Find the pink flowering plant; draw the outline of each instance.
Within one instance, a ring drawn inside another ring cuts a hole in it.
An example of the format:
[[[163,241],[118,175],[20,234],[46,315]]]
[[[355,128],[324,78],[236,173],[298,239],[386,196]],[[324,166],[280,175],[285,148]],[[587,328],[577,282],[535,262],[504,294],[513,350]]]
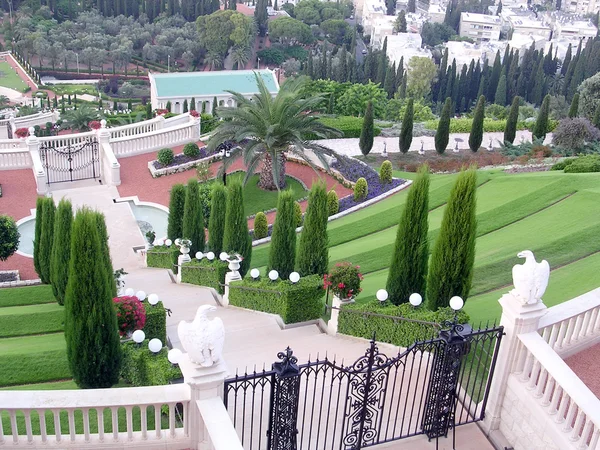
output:
[[[352,298],[359,294],[362,290],[360,286],[363,276],[360,271],[360,267],[347,262],[344,262],[336,264],[329,274],[324,274],[324,289],[330,288],[336,296],[343,300],[347,300]]]
[[[24,128],[19,128],[15,130],[15,135],[20,138],[24,138],[28,136],[29,131],[28,128],[22,127]]]
[[[197,112],[199,111],[194,110],[190,110],[189,112],[190,116],[194,117],[198,117],[201,115]]]
[[[121,337],[126,336],[136,330],[143,329],[146,322],[146,314],[145,309],[141,301],[135,296],[122,296],[113,299],[116,311],[118,323],[119,333]]]
[[[101,128],[101,122],[96,120],[93,120],[88,123],[89,128],[93,130],[97,130]]]

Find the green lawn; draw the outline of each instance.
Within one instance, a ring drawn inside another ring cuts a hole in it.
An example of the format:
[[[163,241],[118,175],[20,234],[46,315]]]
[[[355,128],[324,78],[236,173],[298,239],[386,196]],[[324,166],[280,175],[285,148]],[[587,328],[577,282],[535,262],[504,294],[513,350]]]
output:
[[[0,86],[6,87],[20,92],[24,92],[28,87],[27,83],[21,79],[14,69],[10,66],[8,62],[0,62]]]
[[[69,95],[78,94],[76,95],[87,94],[97,96],[98,92],[96,85],[89,84],[85,85],[75,84],[58,84],[54,85],[47,85],[46,88],[52,91],[57,94],[57,96],[65,95],[65,96]]]
[[[40,334],[61,331],[64,329],[64,307],[54,303],[48,304],[10,307],[0,308],[0,338],[15,336],[20,336]]]
[[[38,286],[32,286],[16,288],[6,288],[0,289],[0,308],[12,306],[31,305],[49,303],[54,303],[56,301],[52,293],[52,289],[50,285],[42,285]]]

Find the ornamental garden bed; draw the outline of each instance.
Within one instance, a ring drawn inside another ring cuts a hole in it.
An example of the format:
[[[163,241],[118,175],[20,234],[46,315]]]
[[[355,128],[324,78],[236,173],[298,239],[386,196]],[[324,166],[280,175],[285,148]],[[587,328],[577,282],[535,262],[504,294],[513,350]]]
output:
[[[211,163],[222,159],[220,154],[215,152],[208,154],[205,147],[201,147],[197,157],[191,157],[187,156],[182,153],[173,156],[173,160],[170,164],[166,165],[161,164],[158,160],[155,160],[148,162],[148,168],[153,178],[186,171],[194,168],[202,163]]]

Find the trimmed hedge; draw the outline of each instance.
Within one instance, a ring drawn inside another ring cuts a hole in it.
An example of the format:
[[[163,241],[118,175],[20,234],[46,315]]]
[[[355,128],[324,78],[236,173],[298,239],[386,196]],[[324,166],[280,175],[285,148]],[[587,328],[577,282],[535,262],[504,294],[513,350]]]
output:
[[[216,259],[212,261],[204,258],[201,260],[192,260],[191,262],[185,263],[182,267],[182,282],[203,286],[211,287],[221,294],[224,294],[224,288],[220,285],[225,283],[225,276],[228,271],[228,263]]]
[[[164,166],[167,166],[173,162],[174,157],[173,150],[169,148],[165,148],[160,150],[157,154],[157,158],[158,162]]]
[[[319,121],[326,125],[340,130],[343,134],[342,138],[359,138],[361,134],[363,121],[363,117],[343,116],[337,117],[323,117],[319,118]],[[373,135],[378,136],[381,132],[381,128],[375,125],[373,126]],[[318,139],[318,137],[314,136],[309,139]]]
[[[177,259],[180,252],[178,248],[174,246],[169,247],[162,245],[164,246],[155,246],[147,251],[147,266],[150,267],[161,268],[176,270],[173,266],[177,264]]]
[[[434,326],[413,322],[399,320],[389,317],[370,316],[360,313],[371,313],[419,320],[441,324],[446,320],[452,320],[455,312],[448,307],[440,309],[434,312],[422,307],[416,308],[407,303],[396,306],[392,304],[380,305],[377,299],[367,303],[344,305],[340,312],[338,322],[338,332],[344,334],[367,339],[372,339],[374,334],[377,341],[385,342],[404,347],[408,347],[416,341],[426,339],[437,336],[437,330]],[[464,311],[460,311],[458,318],[460,323],[468,323],[469,317]]]
[[[150,352],[148,348],[148,340],[146,340],[139,345],[132,342],[122,344],[123,358],[121,370],[121,377],[126,381],[134,386],[148,386],[167,385],[172,380],[177,379],[182,377],[179,367],[171,364],[167,359],[168,350],[165,346],[155,355]]]
[[[559,162],[553,165],[550,170],[563,170],[569,165],[573,163],[574,160],[575,162],[575,158],[570,158]]]
[[[450,119],[450,133],[470,133],[473,119],[469,118]],[[485,118],[483,124],[483,132],[504,132],[507,122],[506,120],[497,120],[489,118]],[[532,130],[536,122],[528,122],[521,121],[517,123],[516,130]],[[437,130],[438,120],[425,121],[425,128],[431,130]],[[558,124],[558,121],[550,120],[548,125],[549,131],[553,131]]]
[[[317,275],[311,275],[300,279],[299,283],[293,284],[287,280],[272,282],[267,278],[262,278],[256,281],[247,278],[239,282],[231,283],[229,293],[229,300],[232,305],[245,308],[280,315],[285,324],[302,322],[317,319],[322,316],[324,309],[324,303],[323,298],[325,294],[322,278]]]
[[[146,300],[143,303],[146,313],[146,321],[143,330],[147,339],[151,339],[156,338],[160,339],[165,346],[167,341],[166,322],[166,310],[161,300],[154,306],[150,305]]]
[[[600,172],[600,155],[586,155],[570,160],[571,162],[566,164],[564,168],[564,173],[581,173]]]

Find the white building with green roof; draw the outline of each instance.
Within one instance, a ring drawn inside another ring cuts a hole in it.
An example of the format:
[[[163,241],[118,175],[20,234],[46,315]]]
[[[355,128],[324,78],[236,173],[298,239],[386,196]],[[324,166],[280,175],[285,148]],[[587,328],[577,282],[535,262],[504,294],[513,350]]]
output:
[[[183,113],[183,104],[186,99],[189,106],[193,97],[196,103],[196,110],[211,113],[215,97],[218,106],[236,106],[232,95],[227,90],[238,92],[249,98],[258,92],[258,88],[255,73],[262,77],[268,90],[275,96],[279,90],[279,85],[274,71],[267,70],[242,70],[174,73],[161,73],[149,74],[151,89],[151,102],[153,109],[164,109],[169,101],[171,102],[171,111],[175,113]]]

